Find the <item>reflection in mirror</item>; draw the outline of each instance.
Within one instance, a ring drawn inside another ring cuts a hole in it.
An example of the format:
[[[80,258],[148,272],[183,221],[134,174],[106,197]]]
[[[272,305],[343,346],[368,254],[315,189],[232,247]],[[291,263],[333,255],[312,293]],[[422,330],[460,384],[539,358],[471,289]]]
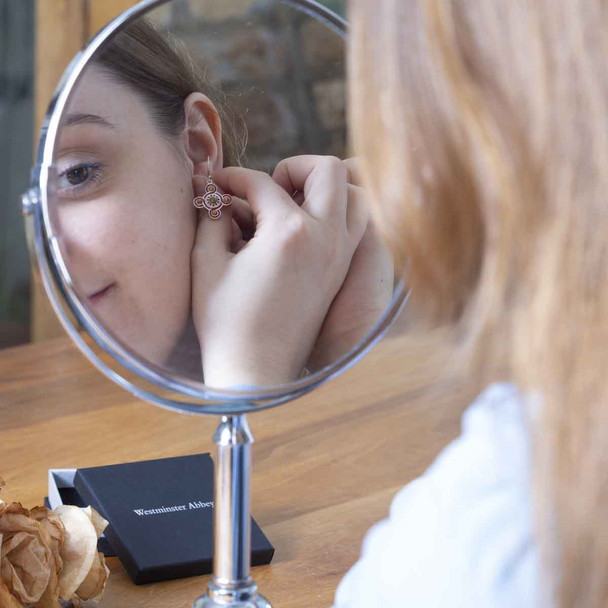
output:
[[[64,113],[54,159],[55,178],[49,199],[60,249],[78,297],[100,324],[133,353],[158,367],[216,388],[265,387],[283,384],[332,364],[358,344],[385,311],[393,296],[394,274],[392,261],[371,225],[364,193],[358,185],[356,161],[346,158],[343,40],[332,29],[291,7],[274,2],[209,0],[169,3],[130,24],[107,43],[79,80]]]

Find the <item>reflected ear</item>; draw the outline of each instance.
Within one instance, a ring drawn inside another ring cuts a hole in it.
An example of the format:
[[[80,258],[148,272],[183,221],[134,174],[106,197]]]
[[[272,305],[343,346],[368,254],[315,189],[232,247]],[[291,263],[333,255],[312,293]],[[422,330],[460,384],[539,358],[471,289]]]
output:
[[[213,103],[207,96],[199,92],[192,92],[184,101],[185,123],[185,147],[187,155],[193,164],[193,175],[207,175],[207,162],[209,158],[209,168],[211,172],[222,167],[223,161],[223,156],[221,132],[221,120]]]

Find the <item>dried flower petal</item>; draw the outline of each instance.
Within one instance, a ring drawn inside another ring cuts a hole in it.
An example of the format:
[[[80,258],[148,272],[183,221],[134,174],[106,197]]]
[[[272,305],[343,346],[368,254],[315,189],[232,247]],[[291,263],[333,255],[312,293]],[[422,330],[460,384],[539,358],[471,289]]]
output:
[[[102,553],[97,553],[92,565],[91,569],[83,582],[77,590],[75,595],[72,599],[76,607],[79,600],[100,600],[104,590],[110,572],[105,563],[104,557]],[[95,529],[97,537],[101,535],[109,523],[94,509],[89,506],[83,510]]]
[[[63,562],[63,569],[59,576],[60,598],[70,600],[87,576],[92,566],[96,554],[97,540],[97,535],[94,527],[84,510],[78,507],[69,505],[63,505],[55,508],[55,513],[60,517],[65,529],[65,537],[60,551]]]
[[[0,577],[0,605],[3,608],[22,608],[22,604],[11,594],[7,587],[4,583]]]
[[[38,528],[38,524],[29,517],[29,511],[23,507],[20,503],[3,503],[0,506],[0,533],[7,533],[21,531],[28,531],[36,534]]]
[[[0,578],[0,605],[4,608],[21,608],[21,603],[17,601],[15,597],[11,594],[1,577]],[[0,534],[0,552],[2,546],[3,536],[4,535]]]
[[[48,534],[50,539],[50,546],[55,562],[55,569],[57,573],[61,572],[63,565],[62,559],[60,553],[60,548],[65,536],[65,529],[60,517],[54,512],[45,507],[41,506],[30,509],[30,517],[39,522]]]
[[[2,577],[12,594],[23,603],[28,604],[36,602],[41,598],[49,582],[51,568],[49,563],[50,557],[49,549],[35,536],[26,532],[18,532],[2,544],[2,558],[1,571]]]
[[[48,586],[41,598],[34,606],[37,608],[61,608],[61,603],[59,597],[59,580],[57,572],[51,569],[51,574]]]
[[[49,541],[54,566],[51,570],[51,574],[48,585],[44,593],[40,599],[36,604],[36,608],[60,608],[59,595],[59,575],[63,566],[63,561],[60,554],[60,548],[65,536],[65,530],[60,518],[57,514],[45,507],[36,507],[30,511],[30,517],[39,522],[49,535]]]
[[[104,557],[102,553],[97,553],[90,571],[85,579],[76,592],[76,597],[81,600],[97,600],[101,599],[105,586],[107,580],[110,572],[105,563]]]
[[[90,506],[83,509],[85,513],[89,518],[95,529],[98,539],[104,531],[108,524],[108,521],[101,516],[97,511]]]

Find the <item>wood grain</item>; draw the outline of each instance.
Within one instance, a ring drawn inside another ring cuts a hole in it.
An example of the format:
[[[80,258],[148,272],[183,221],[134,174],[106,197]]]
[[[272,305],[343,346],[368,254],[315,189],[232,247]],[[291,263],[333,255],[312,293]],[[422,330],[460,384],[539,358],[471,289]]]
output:
[[[339,580],[358,557],[362,538],[372,523],[386,516],[391,499],[401,486],[422,472],[446,443],[458,433],[460,413],[473,397],[456,380],[441,379],[450,352],[445,332],[395,335],[382,341],[366,358],[337,379],[293,403],[249,416],[255,438],[252,506],[254,515],[277,550],[272,564],[254,569],[254,577],[275,608],[304,608],[330,606]],[[65,338],[0,352],[0,475],[8,482],[3,499],[22,501],[27,507],[39,504],[46,493],[47,468],[82,467],[212,451],[211,435],[218,421],[213,417],[195,417],[168,412],[137,401],[99,374]],[[101,606],[117,608],[186,608],[203,592],[207,577],[197,577],[137,587],[132,584],[116,557],[109,560],[112,574]]]
[[[136,4],[140,0],[90,0],[88,10],[88,23],[89,31],[91,36],[121,13]]]

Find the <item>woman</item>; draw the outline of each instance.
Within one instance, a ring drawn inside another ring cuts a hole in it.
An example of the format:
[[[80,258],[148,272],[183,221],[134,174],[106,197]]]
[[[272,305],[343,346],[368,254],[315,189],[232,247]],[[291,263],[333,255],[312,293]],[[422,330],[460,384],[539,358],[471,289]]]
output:
[[[413,297],[437,321],[452,323],[459,328],[458,359],[469,361],[473,377],[494,381],[489,371],[501,364],[512,384],[492,386],[464,416],[463,435],[443,453],[427,473],[396,496],[389,519],[373,529],[365,540],[361,560],[342,582],[336,597],[336,608],[412,606],[535,606],[602,608],[608,605],[608,273],[608,74],[606,65],[608,4],[598,1],[562,0],[551,2],[471,2],[467,0],[353,0],[351,7],[350,119],[365,186],[373,196],[373,211],[378,227],[402,269],[406,264]]]

